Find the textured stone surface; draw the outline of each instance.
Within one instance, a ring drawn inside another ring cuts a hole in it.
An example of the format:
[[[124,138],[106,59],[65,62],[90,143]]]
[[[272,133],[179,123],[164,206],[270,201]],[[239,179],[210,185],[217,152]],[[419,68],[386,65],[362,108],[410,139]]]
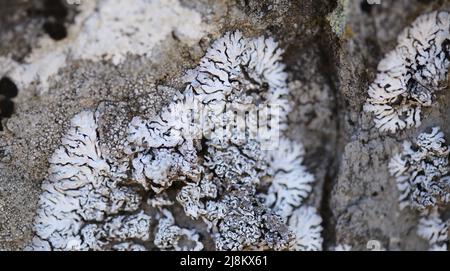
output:
[[[427,244],[417,237],[416,232],[418,217],[417,213],[407,209],[400,211],[397,204],[398,193],[394,179],[389,175],[387,167],[390,158],[401,149],[402,140],[414,138],[423,130],[434,125],[439,125],[448,131],[448,96],[440,95],[436,106],[426,110],[423,124],[418,129],[412,129],[392,135],[380,134],[374,126],[371,116],[362,111],[368,86],[375,77],[377,64],[395,45],[398,34],[419,15],[434,10],[448,10],[449,6],[442,1],[381,1],[381,5],[369,5],[350,0],[348,8],[347,25],[342,37],[338,68],[340,95],[344,103],[340,111],[344,111],[340,124],[342,136],[346,142],[339,158],[339,167],[330,197],[330,206],[335,242],[349,244],[355,249],[367,249],[367,241],[378,240],[383,248],[391,250],[405,250],[427,249]]]
[[[449,115],[450,95],[439,94],[436,105],[424,111],[423,126],[392,135],[380,134],[373,124],[372,116],[362,112],[368,86],[376,74],[376,66],[383,56],[395,46],[397,35],[420,14],[430,11],[450,9],[446,1],[381,0],[381,5],[368,5],[365,0],[352,1],[282,0],[272,1],[250,0],[178,0],[177,4],[198,14],[207,28],[194,30],[203,33],[197,41],[187,40],[177,30],[151,48],[151,58],[137,55],[128,55],[123,63],[115,65],[110,61],[71,60],[58,70],[57,76],[50,77],[46,91],[40,91],[34,83],[19,89],[19,95],[14,99],[15,111],[11,118],[1,120],[4,128],[0,133],[0,250],[19,250],[29,241],[32,221],[40,192],[40,183],[46,177],[49,157],[56,148],[72,116],[82,110],[99,108],[105,113],[99,121],[102,136],[101,148],[115,156],[119,155],[127,123],[138,112],[151,116],[170,100],[176,89],[182,89],[183,83],[180,79],[186,69],[193,68],[213,40],[219,37],[226,31],[239,29],[247,36],[265,35],[274,37],[285,50],[284,61],[287,65],[294,109],[289,116],[288,138],[302,141],[306,148],[305,164],[315,176],[317,181],[308,202],[319,208],[324,222],[324,248],[328,249],[338,244],[347,244],[358,250],[366,250],[368,240],[377,240],[385,249],[427,249],[427,244],[416,235],[418,214],[409,210],[399,211],[397,202],[398,194],[394,180],[388,173],[387,165],[392,154],[399,151],[403,140],[413,138],[425,128],[438,125],[450,137]],[[70,28],[78,12],[76,7],[60,2],[64,11],[47,10],[46,1],[8,0],[0,3],[0,58],[8,56],[19,63],[24,63],[28,55],[35,50],[40,39],[48,37],[49,33],[44,26],[49,20]],[[202,233],[206,230],[199,225],[190,225],[180,210],[174,210],[178,225],[194,227]],[[210,240],[205,240],[205,247],[211,248]],[[0,66],[0,78],[4,76],[4,68]]]

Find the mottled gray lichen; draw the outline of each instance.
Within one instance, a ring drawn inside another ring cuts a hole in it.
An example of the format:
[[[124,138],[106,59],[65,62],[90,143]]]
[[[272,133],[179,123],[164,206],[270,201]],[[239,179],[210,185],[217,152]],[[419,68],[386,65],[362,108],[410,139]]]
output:
[[[44,182],[35,227],[36,236],[29,248],[41,250],[62,250],[147,249],[132,242],[144,243],[148,241],[151,228],[156,226],[153,245],[162,250],[200,250],[204,248],[196,231],[178,227],[171,212],[165,208],[174,204],[165,193],[176,183],[184,184],[175,196],[188,218],[204,220],[219,250],[291,249],[306,250],[320,250],[322,245],[320,219],[311,206],[306,217],[293,213],[310,194],[313,178],[302,165],[303,147],[285,139],[281,132],[286,129],[286,116],[289,111],[287,77],[281,59],[282,52],[272,38],[247,39],[237,31],[227,33],[212,44],[197,68],[187,73],[191,80],[184,93],[175,96],[174,100],[153,118],[134,117],[131,121],[123,150],[125,156],[104,154],[100,144],[98,123],[107,105],[102,103],[95,112],[84,111],[74,116],[69,130],[50,160],[49,180]],[[285,223],[292,216],[290,224]],[[309,223],[301,228],[303,222]]]
[[[429,250],[434,251],[447,251],[448,243],[450,241],[449,236],[449,221],[443,222],[437,210],[435,209],[425,216],[420,219],[417,229],[417,234],[424,239],[428,241],[429,245]]]
[[[349,0],[338,0],[337,2],[337,6],[333,11],[332,13],[328,14],[327,19],[330,25],[331,29],[334,33],[339,36],[343,36],[347,22],[348,13],[349,5]]]
[[[389,168],[391,175],[395,176],[400,194],[400,207],[403,208],[409,206],[420,209],[432,207],[450,202],[450,189],[449,164],[448,158],[449,152],[448,146],[445,143],[444,134],[440,131],[439,127],[433,127],[430,133],[421,133],[414,144],[405,141],[403,145],[403,152],[394,156],[389,163]]]
[[[280,58],[282,52],[273,40],[264,38],[247,39],[238,31],[231,32],[214,42],[196,69],[189,71],[186,77],[190,81],[183,94],[179,96],[155,118],[147,120],[137,117],[132,120],[128,139],[130,143],[127,152],[136,154],[133,173],[138,183],[159,193],[170,187],[174,181],[183,181],[185,184],[178,193],[177,200],[188,216],[194,219],[202,218],[207,224],[219,250],[266,249],[290,249],[292,235],[283,223],[310,193],[312,178],[301,164],[303,154],[302,147],[289,147],[294,143],[286,140],[278,141],[286,125],[286,114],[290,111],[287,95],[289,90],[286,83],[287,76]],[[269,187],[268,196],[258,193],[258,187],[268,181]],[[261,113],[268,106],[274,107],[263,114],[258,115],[258,123],[255,113]],[[277,151],[263,151],[266,146],[277,149]],[[169,153],[163,156],[154,156],[158,152]],[[238,119],[247,113],[247,118]],[[265,127],[264,133],[258,130]]]
[[[370,86],[368,91],[369,97],[364,107],[365,111],[373,113],[376,126],[381,131],[387,131],[394,133],[398,130],[414,127],[418,127],[421,123],[421,106],[431,106],[433,95],[436,91],[445,88],[449,65],[450,45],[450,16],[448,12],[442,11],[422,15],[413,22],[411,26],[403,31],[398,38],[398,43],[395,49],[387,54],[385,58],[378,64],[378,73],[375,80]]]
[[[178,151],[161,152],[144,148],[139,153],[142,169],[140,177],[132,177],[133,161],[137,156],[128,154],[127,127],[133,117],[138,116],[143,120],[153,119],[170,103],[171,97],[194,78],[182,82],[181,73],[195,66],[213,40],[222,35],[224,30],[240,28],[247,36],[266,35],[276,37],[286,52],[283,57],[289,72],[289,104],[293,106],[290,112],[286,134],[297,147],[302,140],[305,148],[303,163],[314,176],[315,183],[307,197],[292,198],[303,205],[294,212],[311,205],[321,209],[324,249],[339,250],[364,250],[378,247],[393,250],[443,249],[446,241],[439,241],[437,246],[431,244],[435,236],[444,237],[444,225],[448,216],[448,208],[441,204],[438,215],[419,217],[417,211],[397,209],[398,191],[395,180],[389,177],[388,162],[405,138],[414,138],[423,129],[399,129],[391,135],[383,135],[373,124],[373,115],[361,111],[376,67],[384,53],[391,51],[399,34],[420,14],[450,9],[447,1],[327,1],[256,0],[240,1],[169,1],[153,0],[155,8],[148,13],[146,9],[124,8],[112,16],[103,8],[114,1],[82,1],[89,4],[96,2],[99,10],[71,7],[63,25],[68,31],[67,39],[52,41],[42,28],[48,16],[40,9],[45,1],[22,1],[4,0],[8,8],[0,8],[0,77],[6,76],[19,86],[19,96],[13,100],[16,109],[11,117],[1,119],[4,131],[0,131],[0,250],[22,249],[29,240],[42,180],[48,180],[48,159],[61,145],[61,140],[70,129],[70,120],[77,114],[86,110],[95,114],[98,145],[101,154],[114,168],[125,164],[129,169],[124,185],[138,191],[143,198],[138,202],[150,218],[150,239],[137,244],[132,241],[115,241],[111,244],[89,244],[99,249],[128,250],[159,249],[154,240],[164,208],[172,214],[174,227],[196,232],[205,249],[214,249],[216,245],[206,227],[215,224],[203,219],[203,210],[209,207],[212,222],[222,220],[224,209],[205,203],[218,201],[225,191],[215,184],[222,180],[214,176],[218,158],[228,160],[236,153],[208,148],[222,157],[211,157],[207,171],[215,171],[198,182],[177,181],[176,172],[186,175],[187,168],[171,168],[166,171],[171,180],[154,182],[146,176],[155,177],[149,168],[156,168],[158,173],[165,174],[162,164],[147,162],[154,157],[175,157]],[[395,108],[405,104],[415,109],[413,117],[427,127],[439,125],[444,133],[448,133],[449,95],[435,95],[439,89],[415,87]],[[292,202],[272,187],[271,205],[267,200],[272,178],[263,178],[256,192],[263,197],[254,204],[255,217],[272,208],[273,203]],[[107,223],[114,221],[127,221],[125,216],[115,214],[95,226],[88,222],[81,232],[86,240],[98,240],[121,230]],[[264,228],[261,232],[276,231],[283,236],[293,235],[276,214],[266,217],[275,228]],[[133,18],[142,18],[141,30],[131,33],[120,28],[121,20],[133,27]],[[81,46],[83,51],[72,45],[80,37],[88,38],[92,43]],[[97,23],[105,27],[112,17],[121,17],[111,23],[111,30],[100,27],[93,31]],[[122,44],[130,37],[129,43],[121,48],[110,42],[113,36]],[[217,172],[241,169],[228,165],[217,168]],[[174,16],[171,7],[179,11],[175,25],[167,21]],[[90,21],[84,28],[76,18],[78,14]],[[128,18],[121,18],[130,10],[144,13]],[[158,27],[147,27],[155,24],[172,26],[160,32]],[[257,167],[269,172],[271,167],[260,162]],[[173,235],[185,245],[186,235]],[[202,148],[197,155],[203,160],[207,148]],[[71,56],[64,53],[66,49],[78,51]],[[196,150],[208,140],[203,140],[193,146]],[[276,234],[261,243],[277,240]],[[102,30],[109,31],[110,36],[100,35]],[[188,27],[194,32],[183,32],[183,26]],[[78,243],[71,242],[70,247],[76,250]],[[429,89],[434,91],[428,104]],[[156,39],[150,39],[141,33],[147,33]],[[233,192],[230,199],[242,195]],[[224,243],[238,247],[240,243]],[[141,38],[150,42],[139,44]],[[233,187],[239,182],[229,181]],[[248,200],[238,204],[248,205]],[[169,244],[167,249],[177,249]],[[140,4],[148,1],[132,1]],[[186,202],[185,208],[178,202]],[[187,178],[195,178],[195,173]]]

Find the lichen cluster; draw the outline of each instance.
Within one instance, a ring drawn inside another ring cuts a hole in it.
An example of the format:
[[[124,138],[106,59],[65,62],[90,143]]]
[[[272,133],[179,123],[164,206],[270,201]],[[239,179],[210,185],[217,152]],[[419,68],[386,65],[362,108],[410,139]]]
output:
[[[368,92],[369,96],[364,107],[364,111],[374,113],[376,127],[382,132],[387,131],[393,133],[412,127],[419,127],[421,123],[421,109],[432,105],[435,92],[447,88],[447,79],[450,60],[450,14],[445,11],[438,11],[422,15],[400,34],[396,48],[387,54],[385,58],[378,64],[378,73],[375,80],[370,86]],[[389,172],[395,179],[400,194],[399,199],[400,210],[408,206],[420,211],[422,217],[419,222],[417,234],[429,242],[431,250],[446,250],[448,238],[448,224],[439,219],[439,209],[450,202],[449,150],[444,138],[444,134],[439,127],[433,127],[430,132],[422,132],[414,143],[407,141],[403,142],[403,151],[393,156],[389,163]]]
[[[417,234],[424,239],[428,241],[430,250],[447,250],[448,236],[448,225],[449,221],[443,222],[440,217],[439,211],[450,202],[450,176],[449,157],[450,151],[445,141],[444,134],[439,127],[433,127],[430,132],[426,132],[419,134],[414,144],[406,140],[403,144],[403,151],[393,156],[389,164],[389,170],[392,176],[396,178],[397,185],[400,195],[399,200],[400,210],[408,206],[416,210],[420,211],[421,218],[417,228]]]
[[[309,195],[314,178],[302,164],[304,152],[302,145],[284,137],[283,132],[287,125],[287,115],[290,110],[288,99],[287,74],[281,61],[282,51],[272,38],[245,38],[237,31],[227,33],[212,44],[196,69],[187,72],[187,87],[152,119],[136,116],[129,125],[124,158],[118,160],[103,153],[99,147],[97,120],[102,111],[83,111],[74,117],[69,130],[50,160],[49,178],[42,185],[43,190],[35,223],[35,238],[28,248],[42,250],[144,250],[148,249],[173,250],[200,250],[204,248],[201,234],[194,229],[185,229],[176,225],[177,217],[171,213],[179,206],[188,218],[204,222],[218,250],[256,250],[262,249],[285,250],[322,250],[321,219],[314,207],[301,206]]]
[[[448,242],[450,241],[449,236],[449,221],[445,222],[441,219],[437,210],[433,210],[430,214],[421,218],[417,230],[417,234],[424,239],[427,240],[430,246],[429,250],[436,251],[447,251]]]
[[[373,113],[376,127],[381,131],[395,132],[406,128],[417,127],[421,124],[421,108],[432,105],[434,93],[446,87],[450,53],[450,14],[443,11],[425,14],[416,19],[411,26],[405,29],[398,38],[398,43],[395,49],[388,53],[378,66],[378,73],[374,81],[369,87],[368,92],[369,96],[364,107],[364,111]]]
[[[140,208],[141,196],[130,187],[122,186],[120,182],[126,175],[125,168],[113,167],[113,163],[103,156],[99,149],[97,133],[97,125],[94,114],[89,111],[83,111],[75,116],[71,123],[71,128],[61,140],[62,146],[56,150],[50,159],[49,178],[43,182],[42,187],[43,192],[40,198],[34,229],[36,233],[30,248],[42,250],[87,249],[96,249],[108,243],[107,239],[112,238],[115,242],[140,237],[147,240],[146,234],[151,218],[145,214],[133,215]],[[123,217],[122,213],[129,213],[130,217]]]
[[[403,145],[403,152],[394,156],[389,163],[389,167],[390,173],[397,179],[397,186],[400,192],[400,197],[399,199],[401,208],[411,206],[421,210],[450,202],[450,187],[449,164],[448,158],[449,152],[448,146],[445,143],[444,135],[438,127],[433,127],[430,133],[421,133],[414,144],[406,140]]]

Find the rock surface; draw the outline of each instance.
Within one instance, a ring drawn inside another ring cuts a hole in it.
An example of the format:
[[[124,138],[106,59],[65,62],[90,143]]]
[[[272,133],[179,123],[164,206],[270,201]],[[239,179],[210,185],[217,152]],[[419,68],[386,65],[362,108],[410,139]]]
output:
[[[371,249],[373,244],[389,250],[419,250],[428,248],[426,242],[417,236],[416,229],[419,217],[416,212],[409,210],[400,211],[397,204],[398,194],[394,179],[389,174],[387,166],[392,155],[400,150],[402,140],[414,138],[427,127],[440,126],[446,135],[450,135],[449,116],[450,95],[439,94],[434,106],[424,111],[423,123],[419,128],[407,130],[393,135],[380,134],[373,124],[372,116],[362,111],[368,86],[375,77],[377,64],[395,45],[397,35],[419,15],[429,11],[450,9],[450,3],[439,1],[380,0],[380,4],[369,4],[364,0],[352,1],[348,0],[328,1],[307,0],[295,1],[283,0],[271,1],[249,0],[192,0],[150,1],[165,12],[159,23],[168,25],[162,32],[156,28],[145,30],[159,38],[150,43],[144,55],[138,50],[124,51],[123,61],[115,62],[114,58],[78,58],[73,56],[74,49],[69,47],[87,31],[77,19],[86,12],[78,6],[59,1],[8,0],[0,2],[0,79],[7,78],[18,86],[18,95],[10,100],[14,103],[13,115],[5,117],[6,108],[1,107],[0,154],[0,250],[20,250],[30,241],[33,218],[41,191],[40,186],[47,173],[49,157],[57,147],[73,115],[85,109],[98,109],[104,113],[99,121],[102,150],[113,156],[120,155],[127,125],[137,111],[151,117],[172,99],[176,89],[182,89],[184,83],[181,79],[187,69],[194,68],[212,41],[227,31],[239,29],[247,36],[265,35],[274,37],[285,51],[284,58],[287,68],[294,108],[289,117],[288,138],[304,142],[306,153],[304,163],[317,180],[308,203],[319,208],[323,221],[324,249],[331,249],[337,245],[348,245],[357,250]],[[30,61],[38,66],[55,65],[58,69],[29,82],[13,70],[16,65],[28,65]],[[188,28],[172,22],[171,9],[176,9],[180,21],[189,22]],[[182,226],[196,227],[200,233],[205,230],[183,218],[180,211],[178,223]],[[52,59],[61,47],[64,62]],[[1,87],[0,102],[6,88]],[[53,62],[46,63],[48,55]],[[206,248],[211,247],[206,239]]]

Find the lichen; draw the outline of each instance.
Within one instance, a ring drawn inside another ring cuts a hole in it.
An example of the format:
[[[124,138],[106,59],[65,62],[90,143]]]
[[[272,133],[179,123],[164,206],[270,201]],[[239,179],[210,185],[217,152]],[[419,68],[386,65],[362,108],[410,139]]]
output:
[[[314,181],[314,177],[306,171],[306,168],[302,165],[304,152],[303,147],[301,143],[296,143],[286,139],[282,139],[278,148],[268,152],[269,159],[269,166],[273,173],[273,178],[265,198],[265,204],[276,212],[285,220],[292,214],[293,210],[301,205],[304,199],[308,197],[312,189],[311,185]]]
[[[120,185],[120,181],[125,173],[115,168],[101,153],[98,144],[96,119],[92,111],[83,111],[72,118],[70,131],[61,139],[62,146],[56,150],[50,159],[49,178],[43,182],[42,187],[43,192],[40,198],[34,229],[36,234],[29,248],[37,250],[50,248],[54,250],[89,249],[100,249],[104,244],[98,244],[98,234],[115,241],[120,240],[139,238],[147,239],[142,223],[150,224],[150,217],[143,215],[124,217],[115,217],[120,213],[134,212],[140,207],[141,197],[131,189]],[[104,223],[104,231],[97,223]],[[118,226],[117,219],[121,220]]]
[[[129,154],[135,153],[140,161],[136,176],[143,176],[142,169],[154,163],[152,159],[142,160],[143,153],[169,148],[187,159],[179,161],[157,158],[156,163],[165,163],[164,172],[170,172],[169,168],[185,167],[190,170],[176,171],[176,180],[186,183],[177,194],[177,202],[182,205],[186,214],[193,219],[202,218],[208,226],[219,250],[289,249],[292,242],[292,235],[283,223],[310,193],[313,178],[302,165],[303,147],[283,138],[282,132],[286,127],[286,116],[290,109],[287,95],[289,90],[286,83],[287,75],[284,71],[284,65],[280,62],[282,52],[271,38],[260,37],[253,39],[244,38],[239,31],[228,33],[213,43],[201,60],[199,66],[186,74],[187,86],[182,96],[178,96],[156,118],[145,120],[138,117],[133,119],[129,131]],[[137,183],[156,182],[159,178],[149,174],[158,174],[159,170],[151,170],[144,180],[136,178]],[[269,185],[268,194],[257,192],[264,185]],[[159,193],[171,186],[171,182],[155,192]],[[266,146],[277,150],[266,150]]]
[[[431,213],[421,218],[417,230],[417,234],[424,239],[428,241],[429,245],[429,250],[436,251],[447,251],[447,248],[449,240],[449,221],[446,222],[442,221],[437,210],[432,210]]]
[[[369,87],[368,92],[369,96],[364,107],[364,111],[373,113],[376,127],[381,131],[387,131],[393,133],[397,131],[413,127],[418,127],[421,123],[421,109],[431,105],[434,93],[446,87],[446,82],[449,64],[450,48],[450,35],[449,31],[450,23],[449,13],[442,11],[422,15],[415,20],[412,25],[403,31],[398,38],[398,43],[395,49],[388,53],[378,66],[378,73],[374,81]]]
[[[183,93],[177,94],[171,102],[152,118],[135,116],[128,125],[128,135],[123,157],[117,160],[116,155],[110,156],[104,154],[99,146],[97,119],[101,117],[102,110],[82,112],[73,118],[70,129],[50,160],[49,180],[43,183],[44,191],[35,225],[36,237],[31,249],[140,250],[150,246],[152,221],[155,221],[153,245],[160,250],[200,250],[204,248],[197,231],[178,227],[170,209],[181,206],[187,217],[205,222],[218,250],[290,250],[321,250],[321,220],[314,210],[300,207],[311,191],[314,179],[302,164],[304,152],[302,144],[289,140],[282,135],[287,126],[287,115],[290,110],[288,99],[287,74],[281,61],[282,51],[272,38],[245,38],[237,31],[227,33],[212,44],[196,69],[187,72],[185,79],[191,78]]]
[[[193,230],[184,229],[179,227],[175,225],[175,221],[173,215],[167,210],[162,210],[162,216],[159,220],[155,235],[154,243],[159,249],[164,250],[187,251],[198,251],[202,250],[204,246],[199,240],[199,235]]]
[[[318,215],[317,210],[313,207],[306,206],[302,206],[294,211],[288,222],[290,228],[295,234],[295,242],[294,249],[298,251],[318,251],[322,250],[322,246],[323,240],[321,233],[323,229],[321,225],[323,219]]]
[[[392,158],[389,164],[389,170],[392,176],[396,178],[398,189],[400,193],[399,202],[402,209],[408,205],[421,210],[450,202],[450,188],[449,165],[448,157],[449,151],[448,147],[445,143],[444,135],[438,127],[433,127],[430,133],[421,133],[414,144],[406,140],[403,145],[403,151]]]
[[[33,82],[37,83],[40,91],[46,91],[49,86],[49,79],[57,74],[59,69],[66,67],[68,63],[75,60],[110,61],[115,65],[123,63],[128,55],[135,55],[145,57],[150,57],[155,47],[162,41],[174,33],[185,44],[192,45],[200,39],[210,27],[202,22],[200,14],[191,9],[185,8],[176,0],[153,1],[145,0],[136,0],[131,4],[125,0],[92,0],[83,2],[77,6],[78,14],[75,18],[75,22],[68,28],[66,39],[56,41],[47,36],[42,37],[31,53],[27,55],[24,63],[20,63],[7,58],[11,63],[8,73],[21,88],[26,88]],[[0,58],[0,71],[3,62]]]
[[[347,19],[349,6],[350,1],[346,0],[340,0],[338,1],[337,2],[337,6],[329,15],[328,13],[327,19],[333,32],[340,37],[344,34],[344,31],[347,23]]]
[[[190,179],[194,179],[198,178],[199,173],[194,166],[181,155],[172,150],[162,149],[157,149],[145,154],[141,153],[132,161],[133,175],[133,179],[147,189],[151,188],[154,192],[159,193],[170,187],[175,180],[182,180],[183,178],[190,177]]]

